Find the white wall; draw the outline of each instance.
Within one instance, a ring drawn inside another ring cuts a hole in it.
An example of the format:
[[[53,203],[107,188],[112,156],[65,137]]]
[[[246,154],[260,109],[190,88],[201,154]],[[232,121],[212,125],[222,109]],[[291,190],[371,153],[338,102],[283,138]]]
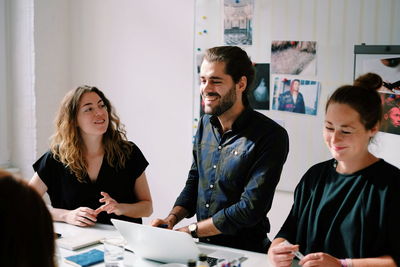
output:
[[[35,158],[45,150],[56,108],[66,90],[82,84],[91,84],[103,89],[114,105],[127,128],[129,138],[138,144],[150,162],[147,173],[154,202],[154,213],[152,218],[166,215],[184,184],[191,161],[192,108],[194,12],[195,0],[148,1],[110,0],[35,0],[36,80],[35,84],[36,106],[30,115],[13,109],[10,117],[25,120],[23,124],[12,126],[13,142],[13,163],[23,170],[26,178],[32,175],[31,165]],[[318,62],[319,79],[325,88],[321,97],[321,107],[329,92],[339,85],[352,80],[353,45],[364,42],[368,44],[400,44],[400,25],[399,21],[400,5],[399,0],[308,0],[290,1],[266,0],[264,6],[268,22],[264,30],[271,39],[310,39],[319,41]],[[34,102],[26,100],[31,99],[33,74],[29,73],[32,55],[31,33],[20,37],[17,33],[24,32],[20,21],[14,18],[10,27],[13,52],[11,70],[20,76],[12,75],[12,105],[25,101],[21,104],[30,110]],[[291,155],[310,154],[313,160],[318,161],[328,155],[311,154],[316,148],[321,149],[322,143],[319,122],[310,120],[306,124],[294,123],[287,127],[291,138]],[[272,238],[289,212],[292,200],[292,193],[277,191],[269,218],[272,222]],[[309,168],[308,164],[295,164],[290,156],[284,170],[282,179],[298,179]],[[17,14],[19,3],[30,1],[11,0],[14,10],[12,18],[26,14],[30,21],[29,4]],[[300,130],[306,126],[315,129],[312,133],[317,142],[305,143],[300,138],[308,133]],[[270,112],[271,118],[287,120],[289,115]],[[19,63],[17,56],[25,58],[26,65]],[[37,118],[37,138],[33,124]]]
[[[7,75],[6,70],[6,41],[6,9],[5,0],[0,0],[0,63],[0,130],[0,167],[8,167],[10,160],[10,156],[9,147],[7,142],[8,136],[8,126],[7,128],[8,120],[8,115],[7,94],[6,87],[7,89],[6,80]]]
[[[33,0],[6,0],[6,22],[7,28],[6,53],[7,55],[6,60],[7,76],[6,80],[7,88],[7,94],[9,109],[8,115],[9,133],[7,142],[10,147],[10,159],[12,165],[18,167],[24,176],[31,173],[31,165],[36,156],[35,151],[37,138],[36,135],[36,121],[35,106],[34,83],[35,78],[34,71],[34,64],[33,13],[34,7]]]
[[[49,149],[49,137],[53,134],[54,130],[53,121],[60,102],[65,93],[72,89],[71,74],[71,41],[70,22],[69,1],[61,0],[35,0],[34,22],[35,26],[34,34],[35,44],[35,96],[37,100],[36,110],[36,118],[37,144],[35,148],[35,159]]]

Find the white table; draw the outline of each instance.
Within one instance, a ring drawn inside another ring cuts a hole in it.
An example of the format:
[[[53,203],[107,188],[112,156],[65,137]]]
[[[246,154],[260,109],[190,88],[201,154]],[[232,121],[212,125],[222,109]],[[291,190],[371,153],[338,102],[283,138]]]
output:
[[[96,224],[94,227],[79,227],[63,223],[55,222],[54,225],[56,233],[61,233],[63,237],[82,235],[93,233],[94,234],[100,234],[104,237],[111,237],[120,236],[119,232],[111,225]],[[224,247],[201,243],[199,243],[199,248],[205,248],[216,249],[223,251],[234,252],[244,254],[248,259],[242,263],[242,267],[267,267],[271,266],[267,258],[267,254],[258,253],[242,250]],[[125,259],[124,261],[125,267],[153,267],[160,266],[160,263],[143,259],[128,251],[125,251]],[[73,266],[63,261],[64,257],[84,252],[94,248],[97,248],[103,250],[103,244],[98,244],[89,247],[74,251],[66,250],[67,249],[57,248],[58,252],[59,267],[70,267]],[[94,266],[104,266],[104,263],[93,265]]]

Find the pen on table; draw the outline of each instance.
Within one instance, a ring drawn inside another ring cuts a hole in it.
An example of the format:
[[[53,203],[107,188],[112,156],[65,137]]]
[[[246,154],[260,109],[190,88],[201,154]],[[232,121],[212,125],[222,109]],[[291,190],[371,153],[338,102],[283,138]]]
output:
[[[293,252],[296,257],[300,260],[304,258],[304,256],[301,252],[297,251],[295,251]]]
[[[156,227],[163,228],[168,228],[168,224],[161,224]]]
[[[300,260],[304,258],[304,256],[301,252],[297,251],[292,251],[293,254]],[[282,242],[281,245],[293,245],[288,241],[286,240]]]
[[[126,247],[125,248],[126,251],[134,253],[134,251]]]

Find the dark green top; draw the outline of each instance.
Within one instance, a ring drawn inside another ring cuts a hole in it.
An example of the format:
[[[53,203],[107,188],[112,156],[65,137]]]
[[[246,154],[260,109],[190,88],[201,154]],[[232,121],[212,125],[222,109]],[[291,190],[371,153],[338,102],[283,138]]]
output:
[[[318,164],[309,169],[295,189],[294,202],[289,215],[277,236],[284,238],[294,244],[300,244],[300,251],[306,254],[313,252],[324,252],[338,258],[362,258],[389,255],[393,257],[399,267],[400,265],[400,170],[381,159],[377,162],[353,174],[346,175],[337,173],[333,166],[334,159]]]

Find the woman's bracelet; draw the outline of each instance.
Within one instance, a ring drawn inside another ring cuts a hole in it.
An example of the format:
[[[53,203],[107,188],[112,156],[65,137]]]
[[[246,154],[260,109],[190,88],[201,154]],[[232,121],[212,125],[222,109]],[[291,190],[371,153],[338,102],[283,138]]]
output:
[[[351,259],[349,258],[345,258],[347,259],[340,259],[341,267],[353,267],[353,264]]]
[[[352,259],[348,258],[345,259],[348,267],[353,267]]]

